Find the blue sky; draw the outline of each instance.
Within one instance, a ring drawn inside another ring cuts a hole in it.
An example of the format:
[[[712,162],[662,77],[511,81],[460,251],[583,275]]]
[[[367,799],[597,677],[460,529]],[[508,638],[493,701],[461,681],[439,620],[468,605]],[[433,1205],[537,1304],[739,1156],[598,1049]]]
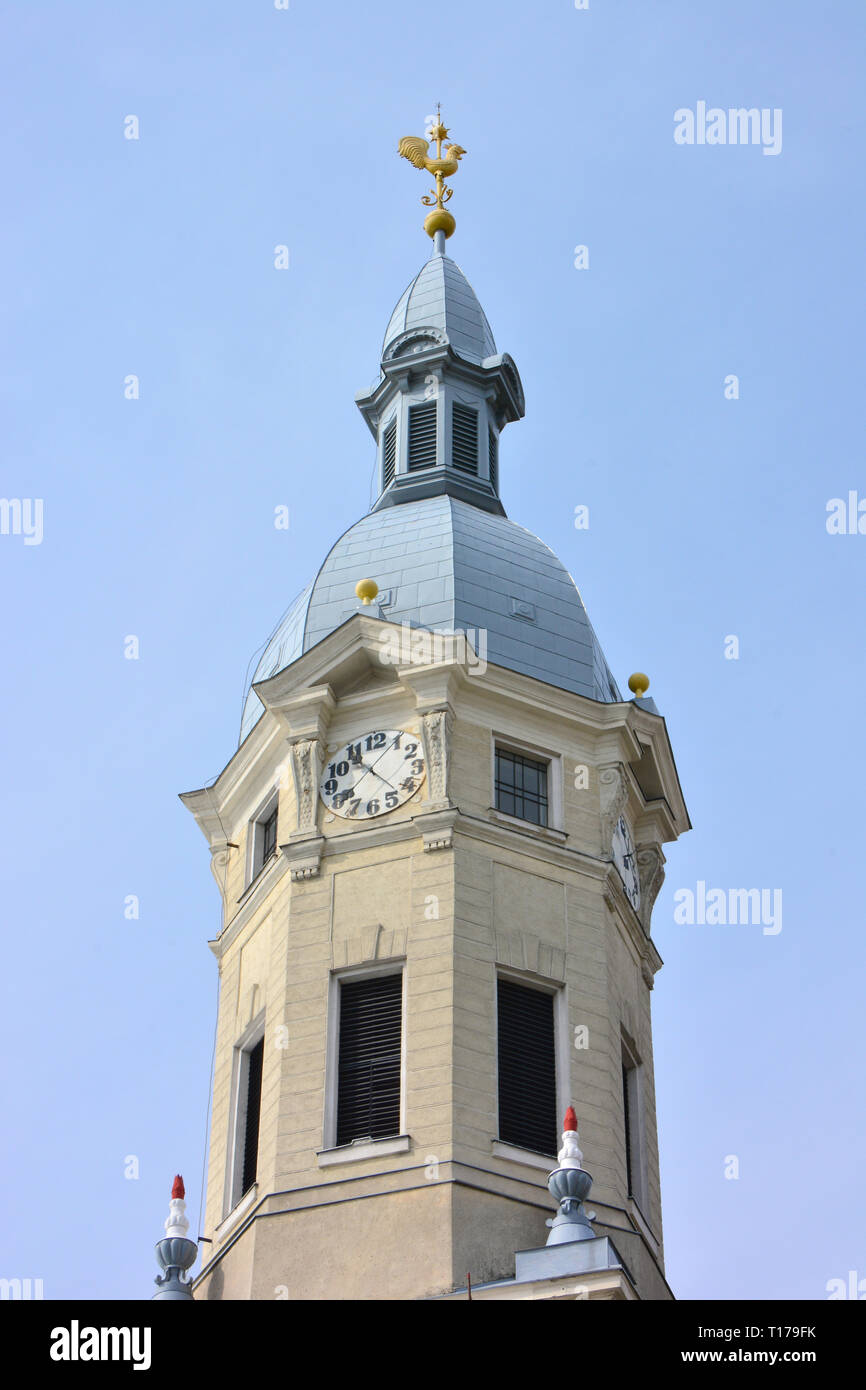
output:
[[[367,510],[374,448],[352,398],[375,378],[382,333],[396,299],[427,256],[419,175],[395,155],[399,135],[421,132],[436,100],[467,156],[454,183],[458,229],[449,249],[475,286],[501,348],[516,357],[527,393],[527,415],[502,440],[502,493],[509,515],[551,544],[574,575],[617,679],[645,669],[668,726],[694,828],[670,853],[652,931],[665,962],[653,998],[667,1270],[678,1297],[823,1299],[827,1280],[866,1271],[862,1216],[863,742],[865,535],[828,536],[826,502],[866,488],[861,442],[864,8],[857,1],[731,0],[723,7],[676,0],[464,4],[245,3],[7,4],[2,48],[6,213],[0,228],[9,327],[2,352],[3,497],[44,499],[43,543],[0,534],[3,612],[1,894],[4,925],[2,1276],[43,1278],[46,1297],[149,1297],[172,1174],[184,1172],[196,1229],[215,1008],[218,899],[202,835],[176,797],[217,774],[235,747],[247,665],[337,536]],[[783,149],[675,144],[673,112],[697,105],[782,109]],[[673,894],[697,884],[783,890],[783,929],[676,924]],[[290,506],[289,532],[273,529],[276,505]],[[290,269],[274,270],[274,245],[290,247]],[[126,895],[140,897],[140,920],[124,920]],[[140,399],[124,399],[124,377],[140,377]],[[589,530],[573,528],[576,505],[590,507]],[[140,660],[124,660],[124,637],[139,638]],[[140,139],[123,138],[127,115],[139,116]],[[575,245],[589,247],[589,269],[574,269]],[[124,1179],[125,1156],[139,1158],[140,1178]],[[740,1178],[725,1180],[726,1156],[739,1157]],[[727,375],[739,377],[739,400],[724,398]]]

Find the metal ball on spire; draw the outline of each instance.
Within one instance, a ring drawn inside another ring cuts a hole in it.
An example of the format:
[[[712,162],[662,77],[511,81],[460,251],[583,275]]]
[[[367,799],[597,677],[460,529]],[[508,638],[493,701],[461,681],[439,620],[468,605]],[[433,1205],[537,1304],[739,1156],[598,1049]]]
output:
[[[365,606],[369,605],[376,597],[379,591],[376,581],[370,578],[364,578],[357,582],[355,589],[356,596],[360,599]]]

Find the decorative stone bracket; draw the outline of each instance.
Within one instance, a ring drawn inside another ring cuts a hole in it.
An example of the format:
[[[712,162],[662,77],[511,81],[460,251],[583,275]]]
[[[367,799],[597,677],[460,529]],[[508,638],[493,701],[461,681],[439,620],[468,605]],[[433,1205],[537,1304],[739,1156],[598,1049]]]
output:
[[[453,848],[453,829],[458,813],[456,808],[449,809],[425,810],[413,816],[413,822],[422,835],[424,852],[448,849]]]
[[[323,745],[319,739],[305,739],[294,742],[290,747],[296,802],[297,833],[307,835],[315,834],[317,827],[318,789],[323,753]]]
[[[225,841],[211,845],[210,850],[211,856],[210,869],[221,894],[224,894],[226,873],[232,852],[239,848],[235,843]]]
[[[627,802],[628,794],[628,783],[622,763],[604,765],[599,771],[602,829],[602,852],[606,854],[610,852],[615,828]]]
[[[289,861],[290,871],[292,881],[301,881],[315,877],[319,873],[324,842],[324,837],[305,832],[297,837],[291,835],[288,842],[280,845],[280,852]]]
[[[637,847],[637,862],[640,884],[640,906],[638,914],[645,932],[649,935],[652,909],[665,877],[664,866],[665,858],[659,845],[654,844]]]
[[[428,782],[428,796],[431,803],[448,803],[448,746],[451,724],[450,714],[447,708],[442,708],[423,713],[421,723]]]

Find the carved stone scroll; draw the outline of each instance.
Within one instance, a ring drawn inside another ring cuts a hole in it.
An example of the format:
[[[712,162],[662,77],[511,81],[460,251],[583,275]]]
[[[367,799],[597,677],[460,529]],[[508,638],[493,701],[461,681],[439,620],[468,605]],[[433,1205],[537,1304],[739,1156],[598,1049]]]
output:
[[[617,763],[603,766],[599,772],[602,825],[602,849],[605,854],[610,852],[615,827],[626,805],[628,794],[628,784],[622,764]]]
[[[655,844],[639,847],[637,851],[637,861],[641,894],[639,916],[645,931],[649,935],[652,909],[665,877],[664,869],[665,859],[660,846]]]

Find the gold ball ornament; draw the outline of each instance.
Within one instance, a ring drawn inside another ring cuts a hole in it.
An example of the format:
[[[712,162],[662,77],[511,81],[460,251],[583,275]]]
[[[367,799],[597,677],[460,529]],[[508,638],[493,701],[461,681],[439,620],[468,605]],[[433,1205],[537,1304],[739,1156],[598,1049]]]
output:
[[[356,584],[355,591],[358,598],[361,599],[364,605],[369,605],[379,592],[377,583],[372,579],[366,578],[361,580]]]
[[[436,208],[427,215],[424,222],[424,229],[432,240],[439,231],[444,232],[445,237],[449,238],[454,232],[456,228],[456,221],[452,214],[443,208]]]
[[[650,685],[649,677],[645,674],[640,672],[635,672],[629,677],[628,684],[629,688],[638,699],[643,698]]]

